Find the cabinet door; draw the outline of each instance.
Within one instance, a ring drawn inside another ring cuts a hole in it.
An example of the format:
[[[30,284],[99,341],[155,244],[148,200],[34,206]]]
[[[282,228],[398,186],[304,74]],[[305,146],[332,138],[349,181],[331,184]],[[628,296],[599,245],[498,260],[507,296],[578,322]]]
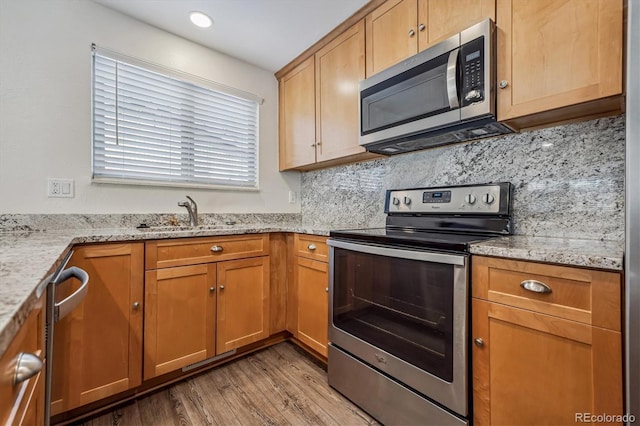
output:
[[[418,0],[418,38],[419,50],[421,51],[485,19],[490,18],[495,22],[496,18],[495,13],[495,0]]]
[[[145,324],[145,356],[144,379],[149,379],[206,359],[215,356],[216,267],[213,263],[146,271]]]
[[[476,425],[513,425],[576,424],[576,413],[622,415],[622,390],[621,333],[589,325],[477,299],[472,300],[472,335],[475,340],[480,339],[473,347],[473,380],[474,420]]]
[[[279,87],[279,128],[280,135],[279,150],[280,171],[316,163],[316,157],[315,76],[315,70],[314,57],[312,56],[287,74],[280,80]]]
[[[217,355],[260,340],[269,337],[269,256],[234,261],[220,262],[217,267],[218,284],[217,329],[217,343],[216,347]]]
[[[328,267],[327,263],[297,257],[296,262],[297,291],[298,329],[297,338],[301,341],[320,354],[327,357],[328,333]]]
[[[417,0],[389,0],[366,17],[365,21],[367,37],[366,44],[366,76],[368,77],[389,67],[418,52],[417,19]]]
[[[504,80],[509,84],[498,92],[498,120],[507,120],[532,114],[587,102],[619,94],[622,90],[623,0],[537,0],[497,0],[498,49],[498,81]],[[572,118],[555,113],[555,121]],[[593,113],[586,104],[583,115]]]
[[[366,152],[359,144],[359,83],[365,76],[364,49],[364,22],[361,21],[343,33],[315,54],[316,74],[316,112],[317,134],[317,161],[320,162]]]
[[[78,266],[90,274],[88,292],[83,302],[70,314],[55,324],[54,333],[52,392],[52,414],[63,412],[138,386],[142,378],[142,331],[143,317],[141,304],[143,300],[143,243],[85,246],[76,248],[69,265]],[[56,287],[56,296],[58,300],[73,292],[79,285],[78,280],[72,279]]]

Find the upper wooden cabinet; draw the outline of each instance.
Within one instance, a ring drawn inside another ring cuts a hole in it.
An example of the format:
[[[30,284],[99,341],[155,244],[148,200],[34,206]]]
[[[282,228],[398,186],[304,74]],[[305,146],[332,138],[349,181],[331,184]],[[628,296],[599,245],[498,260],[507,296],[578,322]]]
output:
[[[623,51],[623,0],[537,0],[497,0],[498,51],[498,65],[497,81],[502,82],[498,94],[498,119],[516,128],[522,128],[598,115],[610,114],[622,111],[623,101],[621,95],[623,90],[622,69]]]
[[[364,22],[361,21],[343,33],[315,54],[316,77],[316,115],[317,161],[321,162],[366,152],[359,144],[359,81],[365,78],[365,39]]]
[[[316,159],[316,128],[315,105],[315,63],[313,55],[281,79],[279,85],[279,102],[280,139],[279,146],[280,170],[293,169],[315,163]]]
[[[144,243],[77,246],[68,265],[81,267],[90,277],[87,295],[81,304],[55,325],[52,374],[52,414],[63,412],[133,388],[141,384],[142,378],[143,275]],[[72,293],[80,283],[76,279],[70,279],[56,287],[56,297],[60,299]]]
[[[359,145],[359,99],[358,87],[360,80],[365,79],[365,40],[364,21],[360,21],[339,35],[297,66],[279,78],[279,99],[280,141],[279,152],[280,170],[308,170],[324,166],[377,157],[369,153]]]
[[[425,49],[430,46],[451,36],[478,22],[488,18],[495,20],[495,0],[389,0],[366,17],[366,73],[368,77]]]

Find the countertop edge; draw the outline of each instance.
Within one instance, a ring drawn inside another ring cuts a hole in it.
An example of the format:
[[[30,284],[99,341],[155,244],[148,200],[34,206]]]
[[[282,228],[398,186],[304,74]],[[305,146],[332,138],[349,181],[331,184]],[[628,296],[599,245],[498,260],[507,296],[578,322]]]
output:
[[[63,260],[65,254],[76,245],[81,244],[112,242],[126,242],[173,238],[207,237],[242,234],[285,232],[325,236],[329,236],[330,228],[299,225],[241,225],[211,229],[181,230],[176,231],[124,229],[82,229],[65,232],[34,233],[38,235],[61,238],[56,242],[58,247],[66,247],[57,256],[48,269],[33,286],[32,290],[24,295],[7,316],[3,324],[0,324],[0,356],[2,355],[37,302],[36,291]],[[541,262],[597,269],[603,269],[621,272],[623,268],[624,245],[616,242],[597,242],[604,246],[611,246],[611,252],[607,254],[588,252],[589,248],[575,244],[575,240],[538,239],[519,236],[508,236],[470,245],[471,254]],[[560,244],[553,247],[548,241]],[[594,242],[583,240],[584,245]],[[572,251],[573,247],[581,250]]]

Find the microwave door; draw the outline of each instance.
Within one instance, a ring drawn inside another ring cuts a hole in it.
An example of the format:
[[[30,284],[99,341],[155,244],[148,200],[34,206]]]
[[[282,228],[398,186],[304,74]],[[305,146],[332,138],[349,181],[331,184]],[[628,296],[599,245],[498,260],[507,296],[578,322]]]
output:
[[[438,128],[460,121],[459,107],[460,103],[458,96],[459,88],[457,67],[459,48],[455,48],[390,79],[361,91],[361,144],[384,141],[421,132],[426,128]]]

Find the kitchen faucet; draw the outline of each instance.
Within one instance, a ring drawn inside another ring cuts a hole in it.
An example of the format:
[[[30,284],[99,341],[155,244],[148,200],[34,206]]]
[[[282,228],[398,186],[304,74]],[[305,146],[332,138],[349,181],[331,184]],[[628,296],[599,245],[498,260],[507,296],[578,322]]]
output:
[[[194,227],[198,225],[198,214],[197,205],[195,201],[191,197],[187,195],[186,198],[190,201],[184,201],[178,202],[178,206],[186,208],[188,212],[189,216],[190,226]]]

